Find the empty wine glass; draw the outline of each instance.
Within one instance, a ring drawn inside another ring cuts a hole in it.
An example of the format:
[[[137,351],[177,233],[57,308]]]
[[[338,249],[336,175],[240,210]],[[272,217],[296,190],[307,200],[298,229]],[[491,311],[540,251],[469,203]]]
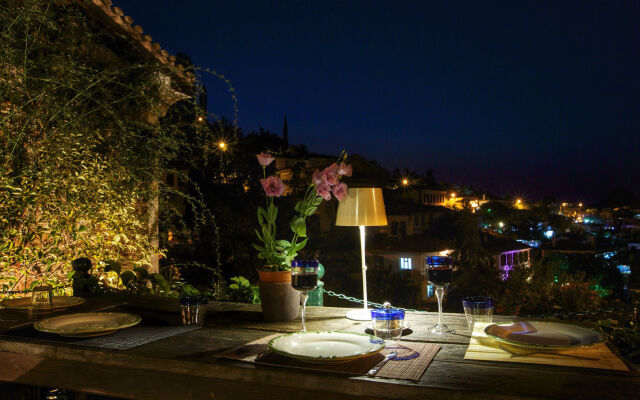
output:
[[[318,266],[319,262],[311,260],[312,261],[292,261],[292,279],[291,283],[293,288],[300,291],[301,295],[302,310],[301,319],[302,321],[301,332],[306,332],[305,320],[306,304],[308,297],[308,292],[316,288],[318,277]]]
[[[41,317],[44,314],[50,313],[53,309],[53,295],[51,286],[47,285],[42,285],[34,288],[32,294],[28,310],[28,315],[29,319],[33,319]]]
[[[444,287],[448,286],[451,282],[453,266],[453,260],[451,257],[441,256],[435,256],[431,257],[427,257],[428,282],[436,287],[435,293],[438,301],[438,323],[429,330],[434,334],[455,333],[454,329],[450,328],[442,322],[442,301],[444,294]]]

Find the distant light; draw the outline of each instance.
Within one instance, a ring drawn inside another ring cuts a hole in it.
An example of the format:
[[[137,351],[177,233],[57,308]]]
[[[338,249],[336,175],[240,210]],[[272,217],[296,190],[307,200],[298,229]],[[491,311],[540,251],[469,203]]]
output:
[[[618,265],[617,268],[623,276],[624,275],[630,275],[631,273],[631,269],[630,265]]]
[[[456,193],[451,193],[451,197],[454,198],[456,197]]]
[[[407,178],[403,178],[402,180],[402,184],[405,186],[407,186],[409,184],[409,180]]]
[[[224,150],[222,151],[226,150],[227,144],[224,142],[222,141],[218,143],[218,145],[219,149]]]
[[[583,203],[579,203],[578,206],[581,207],[583,206]]]
[[[554,235],[554,231],[550,229],[544,232],[544,236],[549,239],[551,239]]]
[[[200,116],[197,118],[198,122],[202,122],[204,121],[204,117],[202,116]]]
[[[521,199],[517,199],[517,203],[520,204],[522,203]]]
[[[561,204],[563,205],[562,206],[566,207],[567,205],[567,203],[565,202]]]
[[[502,228],[504,227],[504,223],[503,222],[499,222],[499,227]]]

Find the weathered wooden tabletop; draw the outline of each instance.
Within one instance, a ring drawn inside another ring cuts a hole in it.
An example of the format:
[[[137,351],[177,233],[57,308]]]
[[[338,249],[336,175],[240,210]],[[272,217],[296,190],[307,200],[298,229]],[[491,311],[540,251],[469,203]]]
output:
[[[154,399],[230,399],[253,398],[263,399],[360,398],[485,399],[567,399],[640,398],[640,378],[637,372],[618,372],[592,369],[463,360],[470,334],[463,314],[444,314],[445,323],[456,329],[456,333],[440,337],[428,333],[427,328],[437,322],[435,313],[407,313],[413,332],[402,340],[440,343],[443,347],[418,383],[380,378],[357,377],[252,364],[213,357],[217,353],[276,332],[291,332],[299,330],[299,319],[286,323],[263,323],[259,305],[214,302],[208,306],[207,325],[203,328],[122,351],[107,350],[17,336],[16,332],[34,329],[22,324],[24,316],[4,310],[0,312],[0,381],[60,388],[125,398]],[[327,330],[364,331],[367,323],[350,321],[344,317],[347,308],[309,307],[307,329],[312,330]],[[151,299],[142,304],[138,301],[135,310],[144,320],[177,324],[178,317],[175,299]],[[106,304],[116,304],[115,299],[93,299],[84,310],[102,308]],[[509,319],[493,317],[497,322]]]

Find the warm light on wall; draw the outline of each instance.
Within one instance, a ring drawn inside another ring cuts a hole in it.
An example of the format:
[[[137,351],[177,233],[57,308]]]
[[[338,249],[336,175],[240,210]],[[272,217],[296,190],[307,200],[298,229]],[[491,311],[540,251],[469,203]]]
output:
[[[439,252],[439,256],[448,256],[455,250],[444,250]]]

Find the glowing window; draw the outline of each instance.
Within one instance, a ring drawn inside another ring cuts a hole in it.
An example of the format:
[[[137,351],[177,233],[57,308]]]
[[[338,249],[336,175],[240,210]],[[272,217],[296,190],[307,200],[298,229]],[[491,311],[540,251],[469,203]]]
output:
[[[400,260],[400,268],[406,270],[411,270],[412,268],[412,262],[411,258],[401,257]]]

